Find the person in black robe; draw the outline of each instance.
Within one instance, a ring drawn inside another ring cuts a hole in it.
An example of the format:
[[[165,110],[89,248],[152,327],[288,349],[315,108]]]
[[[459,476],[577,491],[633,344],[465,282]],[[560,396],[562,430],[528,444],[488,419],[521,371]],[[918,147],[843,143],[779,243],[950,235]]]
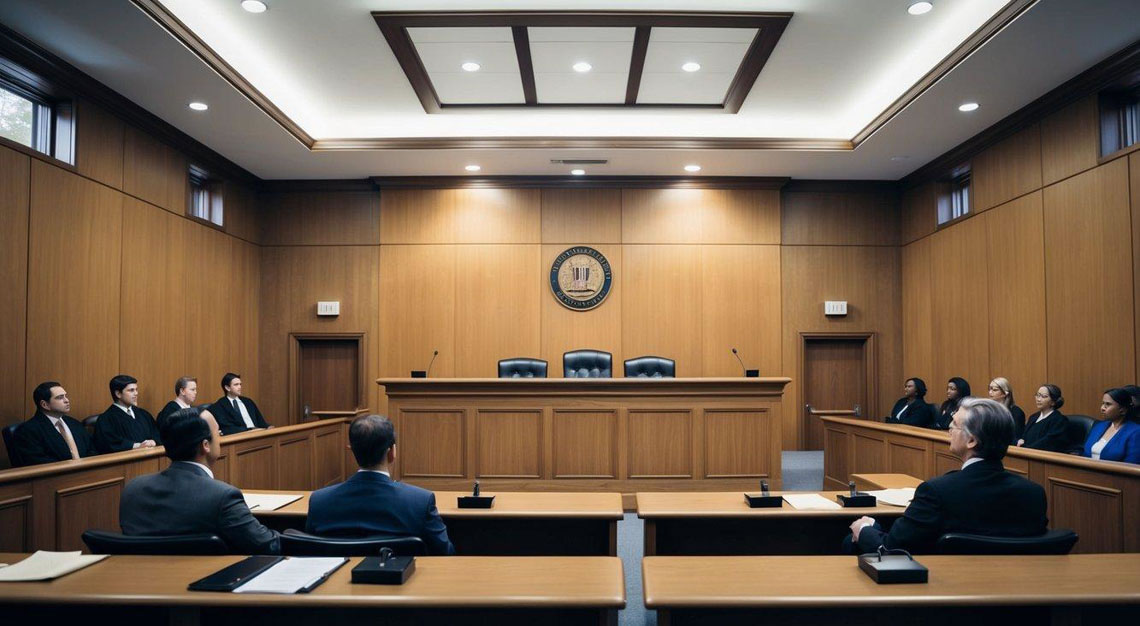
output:
[[[222,387],[225,394],[212,405],[208,409],[218,422],[222,434],[226,435],[238,433],[258,428],[266,428],[270,427],[255,403],[249,398],[242,396],[242,381],[239,374],[227,373],[222,378]]]
[[[175,398],[166,404],[158,414],[157,419],[159,423],[167,416],[181,409],[193,407],[197,397],[197,379],[193,377],[183,376],[176,380],[174,388]]]
[[[96,449],[101,453],[107,453],[140,448],[150,448],[161,444],[161,438],[154,418],[146,411],[138,406],[138,380],[128,375],[120,374],[111,379],[109,387],[113,403],[99,416],[94,429],[94,441]]]

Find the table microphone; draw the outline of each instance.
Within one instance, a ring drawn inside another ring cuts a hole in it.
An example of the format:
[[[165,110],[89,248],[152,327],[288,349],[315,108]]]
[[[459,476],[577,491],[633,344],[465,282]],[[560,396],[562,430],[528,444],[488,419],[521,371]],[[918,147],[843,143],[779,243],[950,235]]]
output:
[[[425,372],[425,379],[430,373],[430,369],[433,365],[434,361],[438,354],[438,350],[434,350],[432,358],[429,362],[429,364]]]
[[[735,357],[736,357],[742,368],[742,374],[746,375],[747,371],[745,366],[739,355],[737,350],[734,346],[731,350]]]

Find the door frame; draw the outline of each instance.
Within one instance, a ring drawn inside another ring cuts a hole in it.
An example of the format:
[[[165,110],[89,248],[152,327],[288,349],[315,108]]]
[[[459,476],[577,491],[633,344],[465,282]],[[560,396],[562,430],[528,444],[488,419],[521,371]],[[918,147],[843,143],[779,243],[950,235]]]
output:
[[[877,415],[877,382],[876,378],[877,364],[876,333],[872,331],[855,332],[801,331],[798,348],[799,368],[799,382],[797,396],[796,414],[801,416],[796,420],[797,438],[797,447],[801,450],[805,449],[806,439],[804,414],[806,403],[806,344],[813,340],[847,339],[852,340],[863,340],[864,350],[866,392],[867,402],[865,407],[861,407],[865,416]]]
[[[290,416],[298,416],[298,424],[303,417],[301,413],[300,388],[301,369],[300,354],[302,341],[339,340],[355,340],[357,347],[358,391],[355,410],[349,411],[314,411],[310,414],[318,419],[341,417],[352,417],[366,410],[366,379],[367,371],[365,366],[367,362],[365,332],[348,333],[290,332],[289,337],[288,410]]]

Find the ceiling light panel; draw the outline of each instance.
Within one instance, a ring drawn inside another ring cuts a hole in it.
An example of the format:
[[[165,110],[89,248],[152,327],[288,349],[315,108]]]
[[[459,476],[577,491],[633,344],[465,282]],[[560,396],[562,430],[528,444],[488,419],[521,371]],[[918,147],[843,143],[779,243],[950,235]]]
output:
[[[537,99],[540,103],[619,104],[624,103],[635,30],[631,27],[614,28],[530,27],[528,33],[535,77]],[[589,72],[574,72],[573,65],[584,61],[592,66]]]
[[[441,102],[445,104],[522,104],[525,100],[510,27],[482,28],[440,28],[409,28],[408,32]],[[470,62],[479,63],[479,71],[464,71],[463,65]]]
[[[638,98],[639,103],[721,104],[728,89],[756,34],[758,29],[730,28],[652,28]],[[698,72],[686,72],[682,70],[683,64],[694,62],[701,66]]]

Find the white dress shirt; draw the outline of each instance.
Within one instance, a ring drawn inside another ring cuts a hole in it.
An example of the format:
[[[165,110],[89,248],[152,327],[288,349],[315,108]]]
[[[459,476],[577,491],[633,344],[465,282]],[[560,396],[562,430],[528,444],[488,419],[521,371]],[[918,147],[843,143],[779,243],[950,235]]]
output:
[[[117,402],[113,404],[133,419],[135,418],[132,407],[121,404]]]
[[[191,461],[182,461],[184,462],[198,467],[205,471],[210,478],[214,478],[214,474],[210,468],[203,464]]]
[[[369,472],[382,474],[390,478],[391,478],[390,473],[386,471],[382,470],[357,469],[357,473],[364,472]]]
[[[961,469],[964,470],[969,466],[977,462],[985,460],[980,457],[972,457],[963,463]]]
[[[1090,447],[1091,459],[1099,460],[1103,450],[1110,441],[1106,439],[1100,439]]]
[[[180,397],[175,397],[174,401],[179,407],[183,409],[190,408],[191,405],[187,404],[182,401]]]
[[[1055,411],[1052,410],[1054,409],[1050,409],[1041,413],[1038,418],[1034,423],[1035,424],[1044,420]]]
[[[63,421],[62,417],[55,417],[45,414],[52,423],[53,427],[58,431],[62,428],[65,439],[71,443],[71,445],[77,447],[72,434],[66,423]]]
[[[238,408],[241,416],[247,428],[251,429],[256,428],[243,402],[241,402],[239,398],[228,398],[232,406],[236,402]]]

